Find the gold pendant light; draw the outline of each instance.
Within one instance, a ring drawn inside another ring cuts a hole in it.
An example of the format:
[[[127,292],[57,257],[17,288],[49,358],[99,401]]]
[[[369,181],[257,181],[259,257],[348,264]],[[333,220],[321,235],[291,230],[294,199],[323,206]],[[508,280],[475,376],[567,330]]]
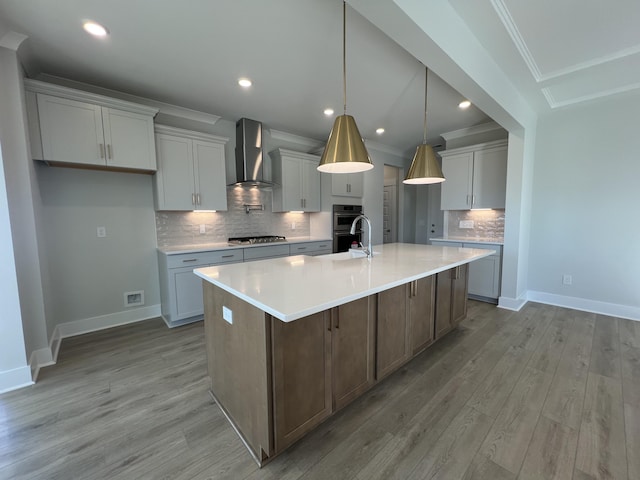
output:
[[[354,118],[346,113],[346,2],[343,0],[343,94],[344,114],[337,117],[335,121],[317,169],[322,172],[329,173],[345,173],[360,172],[372,169],[374,167],[368,154]]]
[[[424,131],[423,144],[418,146],[410,167],[406,177],[402,182],[406,184],[430,184],[443,182],[445,179],[432,147],[427,144],[427,95],[428,73],[428,68],[425,66],[425,98],[424,121]]]

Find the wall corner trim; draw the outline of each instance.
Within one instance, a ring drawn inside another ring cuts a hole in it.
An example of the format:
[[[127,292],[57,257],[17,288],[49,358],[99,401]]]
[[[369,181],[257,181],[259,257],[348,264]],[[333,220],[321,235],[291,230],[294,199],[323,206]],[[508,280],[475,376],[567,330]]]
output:
[[[498,307],[508,310],[516,311],[520,311],[524,305],[526,305],[528,300],[525,294],[517,298],[515,298],[500,296],[499,298]]]
[[[638,307],[617,304],[575,297],[560,295],[537,291],[528,291],[527,298],[530,301],[553,305],[583,311],[615,317],[633,320],[640,321],[640,308]]]

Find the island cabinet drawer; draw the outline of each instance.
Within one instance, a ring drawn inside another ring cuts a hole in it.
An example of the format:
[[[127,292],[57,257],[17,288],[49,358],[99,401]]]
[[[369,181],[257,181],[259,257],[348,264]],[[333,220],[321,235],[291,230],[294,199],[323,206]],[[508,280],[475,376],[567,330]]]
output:
[[[289,244],[280,244],[278,245],[273,245],[256,247],[246,248],[244,250],[244,261],[259,260],[259,259],[272,258],[278,257],[289,256],[290,252]]]
[[[311,242],[295,244],[290,245],[290,255],[316,255],[332,253],[332,241],[325,241]]]
[[[193,267],[227,263],[242,262],[244,257],[243,254],[243,249],[230,249],[226,250],[201,252],[190,254],[180,254],[167,256],[167,268],[173,268],[193,266]]]

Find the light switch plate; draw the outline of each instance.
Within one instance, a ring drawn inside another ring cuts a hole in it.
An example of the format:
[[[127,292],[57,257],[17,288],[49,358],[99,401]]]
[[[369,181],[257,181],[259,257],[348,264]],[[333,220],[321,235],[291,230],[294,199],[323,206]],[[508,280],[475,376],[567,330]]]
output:
[[[229,323],[229,324],[233,324],[233,314],[232,310],[227,307],[223,306],[222,308],[223,314],[223,319]]]
[[[102,226],[98,226],[97,229],[97,236],[98,238],[102,238],[106,237],[106,227]]]
[[[459,228],[464,229],[473,229],[474,227],[474,221],[472,220],[461,220],[459,223]]]

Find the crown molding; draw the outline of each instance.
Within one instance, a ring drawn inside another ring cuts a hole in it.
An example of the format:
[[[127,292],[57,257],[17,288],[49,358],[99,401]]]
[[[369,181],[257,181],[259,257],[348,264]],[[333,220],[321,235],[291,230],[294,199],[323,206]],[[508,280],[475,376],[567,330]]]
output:
[[[311,152],[319,149],[324,148],[325,142],[277,130],[273,129],[269,129],[270,134],[272,139],[285,142],[299,145],[304,148]]]
[[[444,138],[446,142],[447,141],[464,137],[471,135],[479,134],[502,129],[505,130],[497,123],[493,121],[453,131],[440,134],[440,136]]]
[[[196,131],[188,130],[161,124],[154,124],[154,130],[156,134],[164,134],[183,137],[215,143],[226,144],[229,140],[229,138]]]
[[[144,105],[156,109],[158,114],[164,115],[177,118],[190,120],[210,125],[215,125],[217,121],[221,119],[221,116],[198,111],[191,109],[158,101],[151,99],[85,83],[49,75],[41,75],[42,80],[65,85],[71,88],[94,92],[97,94],[120,99],[140,105]]]

